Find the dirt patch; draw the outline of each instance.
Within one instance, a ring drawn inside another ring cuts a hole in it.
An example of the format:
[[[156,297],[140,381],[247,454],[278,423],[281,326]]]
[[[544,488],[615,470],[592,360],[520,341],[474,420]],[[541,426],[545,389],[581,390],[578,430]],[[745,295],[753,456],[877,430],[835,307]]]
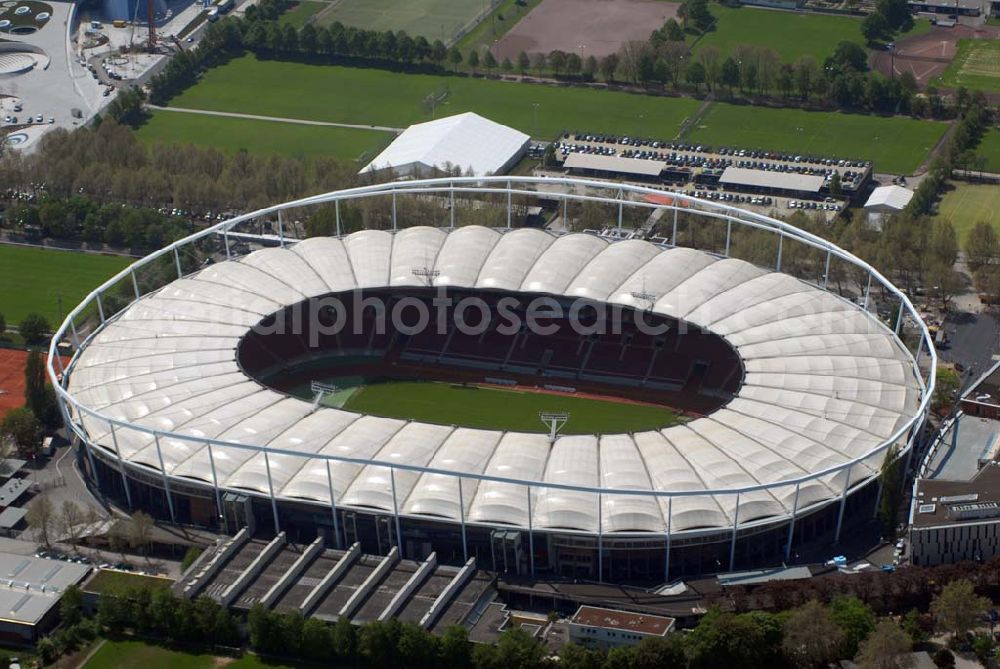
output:
[[[897,42],[894,56],[887,51],[881,51],[874,53],[871,59],[871,67],[889,78],[893,72],[897,76],[907,72],[912,73],[920,87],[924,88],[933,79],[943,73],[957,53],[957,40],[970,38],[979,39],[995,39],[1000,33],[1000,29],[989,26],[973,27],[959,24],[951,28],[935,27],[923,35],[903,39]]]
[[[25,375],[24,371],[28,355],[26,351],[21,350],[0,348],[0,420],[4,417],[9,410],[24,406]],[[63,357],[64,363],[68,365],[69,359]]]
[[[658,29],[670,18],[675,18],[679,4],[657,0],[544,0],[493,46],[492,51],[499,60],[507,57],[514,60],[521,51],[532,53],[561,50],[567,53],[575,53],[584,58],[590,56],[601,57],[618,51],[623,44],[629,41],[646,41],[654,29]]]

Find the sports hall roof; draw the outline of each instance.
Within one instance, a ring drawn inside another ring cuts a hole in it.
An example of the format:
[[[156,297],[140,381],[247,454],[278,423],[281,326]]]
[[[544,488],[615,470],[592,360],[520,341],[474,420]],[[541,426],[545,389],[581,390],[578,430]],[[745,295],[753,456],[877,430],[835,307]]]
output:
[[[449,165],[460,167],[463,173],[469,170],[476,176],[500,173],[523,152],[530,140],[528,135],[470,112],[410,126],[359,173],[365,173],[390,168],[403,175],[419,170],[427,171]]]
[[[527,481],[658,491],[728,490],[798,478],[860,457],[893,435],[918,408],[920,393],[911,356],[881,323],[849,301],[790,276],[686,248],[665,249],[640,240],[610,242],[587,233],[556,236],[533,228],[504,232],[472,225],[451,231],[419,226],[395,233],[368,229],[342,238],[311,238],[287,248],[271,248],[206,267],[132,303],[82,350],[67,387],[82,405],[119,420],[191,438],[159,437],[166,472],[212,485],[211,456],[201,439],[215,439],[269,448],[399,463]],[[462,428],[362,415],[331,408],[312,409],[311,403],[265,388],[242,372],[235,355],[240,336],[266,316],[308,297],[361,287],[426,285],[411,269],[427,264],[438,272],[434,284],[568,295],[646,308],[632,296],[640,291],[657,295],[652,310],[705,327],[728,341],[742,358],[746,377],[735,398],[713,414],[664,429],[625,434],[561,436],[550,446],[547,435]],[[532,487],[530,507],[523,484],[473,479],[458,480],[443,474],[397,470],[394,479],[402,514],[526,527],[531,507],[533,527],[594,532],[689,530],[731,526],[736,516],[736,494],[652,498]],[[277,496],[330,503],[326,460],[271,454],[216,446],[212,448],[220,486],[268,495],[268,466]],[[393,510],[392,488],[386,466],[331,460],[329,467],[337,505]],[[151,435],[118,426],[113,436],[107,423],[84,414],[80,419],[93,442],[133,463],[159,471],[158,446]],[[796,499],[794,484],[740,495],[739,523],[789,514]],[[841,497],[847,471],[802,482],[798,508]],[[880,452],[852,468],[851,486],[877,474],[883,456]]]
[[[734,167],[730,166],[725,169],[719,181],[724,184],[769,188],[814,193],[819,191],[824,184],[824,178],[820,176],[785,172],[776,172],[754,169]]]

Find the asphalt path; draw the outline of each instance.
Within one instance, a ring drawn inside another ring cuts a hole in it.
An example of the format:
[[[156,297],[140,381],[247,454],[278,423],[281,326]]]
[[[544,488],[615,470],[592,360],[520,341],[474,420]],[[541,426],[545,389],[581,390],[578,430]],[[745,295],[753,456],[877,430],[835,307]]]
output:
[[[235,118],[316,126],[334,127],[391,132],[398,134],[403,132],[404,128],[370,125],[352,124],[281,117],[277,117],[240,113],[215,111],[168,106],[146,105],[149,108],[161,111],[186,113]]]

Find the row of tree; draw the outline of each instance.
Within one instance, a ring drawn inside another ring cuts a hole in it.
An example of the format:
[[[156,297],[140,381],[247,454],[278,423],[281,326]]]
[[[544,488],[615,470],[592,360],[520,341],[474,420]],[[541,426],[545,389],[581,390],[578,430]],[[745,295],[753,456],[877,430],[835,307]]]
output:
[[[3,224],[23,231],[35,225],[45,235],[140,248],[157,248],[191,229],[186,222],[156,209],[180,209],[193,216],[243,211],[358,184],[357,167],[351,162],[328,157],[311,159],[238,153],[228,154],[214,148],[183,144],[146,145],[128,128],[108,119],[95,128],[82,128],[70,133],[58,129],[46,134],[35,153],[9,152],[0,158],[0,182],[6,186],[6,200],[12,204],[3,215]]]
[[[855,658],[862,667],[902,667],[913,644],[925,642],[934,631],[951,634],[955,640],[966,640],[992,602],[977,595],[971,582],[959,579],[943,586],[924,614],[914,610],[901,617],[878,618],[871,608],[855,597],[835,597],[828,605],[815,600],[779,614],[756,611],[733,613],[713,607],[688,634],[645,639],[635,646],[601,650],[567,644],[560,649],[558,666],[568,669],[706,669],[718,667],[772,668],[777,667],[824,667],[843,658]],[[245,629],[240,620],[208,598],[181,599],[166,589],[129,589],[100,596],[97,621],[108,632],[132,631],[177,642],[236,647],[245,639],[257,653],[328,663],[372,667],[406,666],[416,669],[533,669],[553,665],[544,646],[519,628],[503,633],[497,643],[470,645],[465,627],[453,626],[437,637],[414,624],[393,619],[354,626],[342,618],[332,625],[297,612],[283,613],[255,606],[246,617]],[[74,626],[82,620],[75,604],[64,605],[64,621]],[[994,653],[991,641],[983,652]]]

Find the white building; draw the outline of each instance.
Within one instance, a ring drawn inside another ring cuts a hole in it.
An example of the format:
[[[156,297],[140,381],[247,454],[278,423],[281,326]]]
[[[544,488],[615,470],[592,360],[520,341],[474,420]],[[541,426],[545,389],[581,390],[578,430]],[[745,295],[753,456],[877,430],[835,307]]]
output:
[[[674,629],[675,618],[609,609],[584,605],[580,607],[570,620],[569,633],[571,642],[585,646],[605,648],[636,645],[646,637],[665,636]]]
[[[891,185],[889,186],[881,186],[874,189],[871,195],[865,203],[864,208],[870,212],[890,214],[900,212],[908,205],[914,194],[914,191],[897,185]]]
[[[528,135],[470,112],[410,126],[373,160],[361,170],[361,174],[392,168],[399,176],[406,176],[418,171],[428,172],[449,166],[458,167],[465,173],[471,171],[476,176],[504,173],[518,161],[527,149],[530,139]]]

